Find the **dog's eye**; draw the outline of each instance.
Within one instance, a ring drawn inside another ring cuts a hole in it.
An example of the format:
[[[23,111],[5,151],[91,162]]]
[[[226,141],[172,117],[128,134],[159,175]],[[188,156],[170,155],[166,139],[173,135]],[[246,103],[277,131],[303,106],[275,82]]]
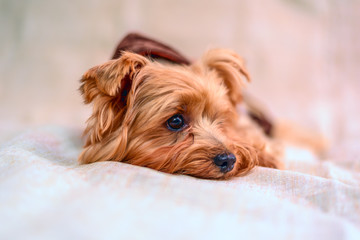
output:
[[[185,125],[185,122],[183,116],[179,114],[177,114],[168,119],[166,123],[167,123],[167,128],[172,131],[178,131],[182,129]]]

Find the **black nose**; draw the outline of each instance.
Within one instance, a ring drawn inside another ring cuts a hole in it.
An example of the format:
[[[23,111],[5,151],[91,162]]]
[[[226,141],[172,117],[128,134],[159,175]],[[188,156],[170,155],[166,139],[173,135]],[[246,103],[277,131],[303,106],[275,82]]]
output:
[[[234,167],[234,165],[236,161],[236,157],[232,153],[228,154],[229,153],[225,153],[215,156],[214,161],[215,165],[219,167],[221,172],[225,173],[231,171]]]

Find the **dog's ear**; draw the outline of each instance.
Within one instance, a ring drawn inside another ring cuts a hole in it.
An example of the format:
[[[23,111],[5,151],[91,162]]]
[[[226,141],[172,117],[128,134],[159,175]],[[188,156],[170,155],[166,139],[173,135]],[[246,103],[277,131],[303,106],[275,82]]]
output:
[[[100,141],[121,126],[127,108],[128,100],[131,95],[131,90],[136,84],[135,82],[136,76],[141,70],[149,62],[146,58],[134,53],[124,52],[120,58],[115,60],[111,60],[101,65],[92,68],[85,73],[82,78],[80,90],[83,96],[85,103],[89,103],[93,102],[93,112],[91,117],[89,118],[87,127],[84,134],[88,134],[86,145],[87,146],[91,145]]]
[[[141,69],[144,65],[148,64],[149,60],[137,54],[129,52],[124,52],[120,58],[113,60],[111,60],[101,65],[92,68],[85,73],[82,77],[80,90],[84,98],[85,103],[90,103],[97,97],[105,96],[113,98],[121,97],[120,102],[126,105],[126,97],[130,88],[132,84],[132,81],[136,75]]]
[[[244,60],[234,52],[230,50],[226,49],[212,49],[207,51],[203,57],[202,60],[205,66],[216,71],[223,80],[229,91],[229,95],[230,99],[234,105],[238,103],[242,100],[242,91],[245,82],[244,77],[245,77],[247,81],[250,81],[250,77],[248,72],[244,64]]]

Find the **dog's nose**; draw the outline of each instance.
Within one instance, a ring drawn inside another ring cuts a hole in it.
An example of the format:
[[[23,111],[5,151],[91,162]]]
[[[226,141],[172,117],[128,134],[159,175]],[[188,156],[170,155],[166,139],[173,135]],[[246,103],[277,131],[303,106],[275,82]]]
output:
[[[215,165],[219,167],[221,172],[226,173],[230,171],[234,168],[234,165],[236,161],[236,157],[231,153],[225,153],[215,156],[214,161]]]

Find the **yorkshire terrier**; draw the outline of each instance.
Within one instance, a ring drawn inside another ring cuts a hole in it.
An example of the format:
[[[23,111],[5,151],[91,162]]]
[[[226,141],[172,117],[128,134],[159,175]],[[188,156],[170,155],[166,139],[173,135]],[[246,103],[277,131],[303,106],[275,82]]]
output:
[[[226,49],[212,49],[207,51],[200,60],[190,64],[185,58],[175,61],[170,57],[176,57],[177,52],[173,50],[171,54],[166,55],[166,51],[142,51],[137,48],[129,48],[133,51],[125,51],[118,48],[113,59],[89,70],[82,77],[80,90],[86,104],[93,103],[93,112],[87,123],[85,132],[87,139],[83,150],[79,158],[79,163],[91,163],[101,161],[117,161],[150,168],[172,174],[182,174],[209,179],[228,179],[232,177],[244,175],[256,166],[261,166],[280,169],[284,167],[281,158],[281,148],[270,135],[248,114],[240,110],[244,100],[243,90],[250,77],[242,58],[233,51]],[[156,58],[161,58],[169,61],[155,61]],[[167,51],[172,49],[164,45]]]

